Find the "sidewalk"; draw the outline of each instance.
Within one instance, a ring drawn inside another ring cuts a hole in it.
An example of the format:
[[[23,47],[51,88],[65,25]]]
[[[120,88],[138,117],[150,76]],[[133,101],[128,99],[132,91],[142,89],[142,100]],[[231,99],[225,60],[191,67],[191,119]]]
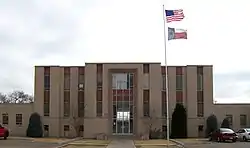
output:
[[[111,141],[111,143],[106,147],[109,148],[135,148],[134,144],[132,140],[115,140]]]

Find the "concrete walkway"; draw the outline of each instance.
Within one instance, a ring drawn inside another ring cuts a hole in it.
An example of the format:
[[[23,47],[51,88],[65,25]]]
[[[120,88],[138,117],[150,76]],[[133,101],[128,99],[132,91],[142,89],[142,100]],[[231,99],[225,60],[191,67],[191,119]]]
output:
[[[120,139],[122,140],[112,140],[108,146],[106,147],[109,148],[135,148],[133,140],[126,140]]]

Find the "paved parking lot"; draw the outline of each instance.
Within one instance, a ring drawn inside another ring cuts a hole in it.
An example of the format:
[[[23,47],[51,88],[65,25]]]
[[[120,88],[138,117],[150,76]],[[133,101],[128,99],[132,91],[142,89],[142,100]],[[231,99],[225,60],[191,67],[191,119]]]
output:
[[[0,139],[0,148],[53,148],[59,145],[54,143],[36,142],[32,142],[32,140],[25,140],[9,139],[6,140]]]
[[[240,142],[230,143],[232,142],[225,143],[221,143],[213,142],[209,144],[195,144],[191,145],[193,144],[186,145],[186,148],[250,148],[250,142]]]

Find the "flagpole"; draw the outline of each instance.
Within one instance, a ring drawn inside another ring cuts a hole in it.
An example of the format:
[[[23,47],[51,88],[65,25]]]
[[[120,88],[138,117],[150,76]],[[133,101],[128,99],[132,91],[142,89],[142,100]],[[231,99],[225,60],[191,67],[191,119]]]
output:
[[[167,114],[167,147],[169,147],[170,140],[169,136],[170,138],[169,134],[170,136],[169,120],[169,104],[168,89],[168,72],[167,68],[168,70],[167,65],[167,52],[166,43],[167,45],[166,40],[166,21],[165,8],[163,4],[163,13],[164,29],[164,48],[165,54],[164,52],[165,60],[165,76],[166,84],[165,82],[166,88],[166,92],[165,90],[166,96],[166,100],[167,112],[166,110]]]

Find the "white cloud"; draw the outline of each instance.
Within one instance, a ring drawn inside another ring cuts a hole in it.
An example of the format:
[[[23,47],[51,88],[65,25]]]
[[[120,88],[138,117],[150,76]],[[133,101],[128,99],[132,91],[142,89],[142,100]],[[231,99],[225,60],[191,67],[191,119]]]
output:
[[[185,13],[186,18],[181,22],[168,24],[168,26],[179,28],[183,28],[188,30],[188,40],[183,40],[168,42],[167,46],[168,64],[173,65],[202,64],[214,64],[215,82],[215,98],[222,100],[227,96],[228,98],[247,97],[248,76],[245,77],[246,84],[237,79],[236,81],[230,73],[238,73],[238,74],[250,72],[250,68],[245,66],[248,61],[248,34],[250,33],[248,11],[248,2],[241,0],[236,2],[232,0],[226,2],[213,0],[205,0],[201,1],[193,0],[188,1],[184,0],[167,1],[157,0],[93,0],[89,1],[83,0],[36,0],[32,1],[26,0],[21,1],[17,0],[2,0],[0,3],[0,46],[1,51],[0,58],[1,68],[4,73],[0,77],[0,84],[1,91],[6,92],[16,89],[22,89],[30,93],[33,93],[33,77],[34,65],[82,65],[86,62],[110,62],[133,61],[137,62],[152,61],[156,61],[164,63],[164,58],[162,2],[166,2],[165,7],[171,9],[183,8]],[[223,81],[223,76],[228,75],[227,81]],[[216,75],[219,75],[220,79],[216,79]]]

